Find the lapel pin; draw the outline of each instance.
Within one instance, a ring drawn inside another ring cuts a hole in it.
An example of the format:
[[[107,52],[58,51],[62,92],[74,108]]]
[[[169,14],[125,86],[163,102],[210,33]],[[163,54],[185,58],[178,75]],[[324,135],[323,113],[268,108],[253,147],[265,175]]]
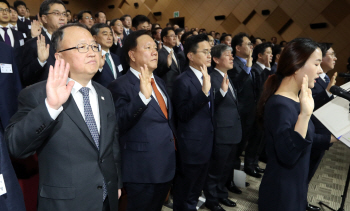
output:
[[[105,100],[103,96],[100,97],[102,98],[100,99]]]

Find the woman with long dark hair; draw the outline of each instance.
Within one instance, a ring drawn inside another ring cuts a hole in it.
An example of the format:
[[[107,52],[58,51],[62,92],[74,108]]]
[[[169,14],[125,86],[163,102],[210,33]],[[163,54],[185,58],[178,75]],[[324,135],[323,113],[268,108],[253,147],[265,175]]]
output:
[[[264,126],[266,142],[266,151],[268,158],[266,170],[260,186],[259,195],[259,211],[283,210],[284,211],[305,211],[307,206],[308,174],[310,155],[312,144],[316,144],[324,141],[333,142],[337,140],[332,136],[316,134],[314,127],[310,118],[313,112],[314,104],[310,88],[314,87],[315,80],[322,71],[320,64],[322,60],[322,53],[317,43],[309,39],[303,38],[297,38],[288,43],[281,55],[276,74],[269,77],[264,86],[264,90],[261,96],[258,107],[260,116],[264,122]]]

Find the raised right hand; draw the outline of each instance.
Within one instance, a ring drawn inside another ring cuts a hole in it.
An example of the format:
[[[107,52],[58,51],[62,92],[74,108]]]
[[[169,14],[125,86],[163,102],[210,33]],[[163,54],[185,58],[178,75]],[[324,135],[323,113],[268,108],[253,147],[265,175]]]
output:
[[[167,67],[169,68],[171,66],[172,62],[172,56],[173,50],[171,50],[167,57]]]
[[[247,59],[247,64],[246,65],[247,67],[251,67],[252,65],[252,59],[253,61],[252,54],[253,50],[251,48],[249,51],[249,55]]]
[[[299,99],[300,99],[300,105],[301,109],[300,114],[310,117],[312,115],[314,107],[314,101],[312,95],[311,89],[309,88],[308,87],[308,77],[306,74],[303,78]]]
[[[41,25],[39,21],[35,20],[33,20],[33,22],[31,24],[31,37],[33,38],[39,36],[41,33]]]
[[[203,66],[200,67],[200,71],[202,72],[203,76],[203,81],[202,90],[206,96],[207,94],[208,96],[211,86],[210,75],[208,74],[206,65],[204,63]]]
[[[335,72],[331,79],[330,80],[330,81],[326,89],[329,93],[330,92],[330,88],[336,84],[336,82],[337,72]]]
[[[43,63],[44,62],[48,59],[49,55],[49,49],[50,45],[48,44],[46,45],[45,41],[45,37],[43,35],[39,35],[37,39],[37,51],[38,57],[40,61],[41,62]]]
[[[145,64],[143,69],[143,67],[139,68],[141,69],[141,74],[139,74],[140,80],[140,90],[143,95],[148,99],[150,98],[152,94],[151,77],[151,76],[148,69],[147,65]]]
[[[56,110],[62,106],[68,99],[69,97],[74,84],[74,81],[70,81],[67,85],[68,74],[69,74],[70,65],[67,63],[62,59],[60,60],[56,60],[55,65],[54,67],[50,66],[48,78],[46,85],[46,88],[47,102],[50,107]]]

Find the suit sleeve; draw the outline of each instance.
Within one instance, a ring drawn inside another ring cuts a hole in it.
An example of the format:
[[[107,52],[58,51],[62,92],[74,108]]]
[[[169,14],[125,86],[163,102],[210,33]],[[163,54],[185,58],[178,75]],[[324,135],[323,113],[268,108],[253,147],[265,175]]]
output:
[[[145,105],[138,94],[133,96],[129,94],[134,90],[125,90],[131,86],[125,87],[124,88],[118,80],[110,84],[108,87],[112,94],[115,105],[116,114],[120,131],[120,134],[124,134],[128,129],[135,125],[141,116],[143,112],[147,109],[147,105]]]
[[[234,65],[234,68],[228,71],[228,75],[231,79],[234,85],[237,90],[238,93],[242,91],[243,88],[245,83],[246,83],[250,76],[251,75],[247,74],[244,70],[241,70],[239,73],[236,67]]]
[[[272,133],[273,141],[276,154],[280,162],[284,163],[286,165],[291,165],[295,164],[303,152],[312,142],[311,140],[304,139],[298,132],[294,131],[295,124],[291,118],[294,113],[287,105],[280,104],[276,104],[266,111],[270,115],[265,120],[268,124],[268,132]],[[278,115],[272,115],[276,113]]]
[[[167,65],[167,57],[162,50],[159,54],[158,61],[158,65],[155,71],[154,71],[157,76],[162,77],[169,71],[171,66],[169,68]]]
[[[185,122],[186,122],[190,121],[193,116],[204,106],[208,105],[209,99],[201,90],[197,92],[197,94],[193,96],[191,94],[189,85],[191,82],[187,80],[182,80],[182,78],[177,78],[177,79],[174,84],[174,94],[173,92],[174,105],[177,115],[180,121]]]
[[[314,110],[316,110],[321,107],[325,104],[332,100],[335,97],[333,96],[329,97],[326,91],[327,90],[321,90],[323,91],[316,93],[312,88],[312,94],[314,101],[315,105]]]
[[[216,111],[218,107],[223,100],[224,98],[221,93],[220,91],[221,87],[221,84],[217,83],[217,82],[214,75],[211,75],[211,80],[212,88],[214,96],[214,108]],[[229,93],[227,92],[225,96]]]
[[[35,153],[36,150],[44,144],[44,143],[53,130],[57,122],[51,118],[45,104],[44,98],[41,103],[37,99],[32,93],[30,89],[24,89],[20,94],[18,99],[19,103],[19,108],[16,114],[11,118],[10,123],[6,129],[5,134],[9,150],[11,155],[17,158],[25,158]]]
[[[38,57],[37,53],[36,42],[36,38],[33,39],[28,41],[24,46],[22,56],[22,62],[21,67],[20,67],[24,85],[30,85],[36,82],[42,73],[44,72],[46,64],[43,66],[41,66],[37,58]]]

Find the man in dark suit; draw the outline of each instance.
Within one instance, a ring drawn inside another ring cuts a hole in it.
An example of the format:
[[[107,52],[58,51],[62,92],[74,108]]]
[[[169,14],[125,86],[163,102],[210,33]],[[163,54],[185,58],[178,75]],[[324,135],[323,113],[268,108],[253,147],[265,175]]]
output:
[[[193,36],[187,39],[185,45],[185,53],[189,61],[189,65],[181,75],[175,80],[173,88],[173,99],[178,121],[178,140],[177,138],[179,156],[178,163],[178,169],[174,184],[174,211],[195,211],[197,203],[206,179],[209,165],[209,160],[211,156],[214,136],[213,117],[214,108],[213,91],[211,88],[210,76],[208,75],[206,67],[211,65],[210,46],[208,42],[208,37],[204,34],[196,36]]]
[[[25,36],[28,36],[30,34],[31,24],[30,20],[28,20],[25,18],[26,14],[26,8],[27,8],[25,3],[24,2],[19,0],[14,2],[14,7],[16,10],[18,14],[18,22],[17,20],[18,31],[19,31],[23,34],[24,38],[28,38]]]
[[[237,144],[241,141],[242,133],[240,117],[238,111],[238,107],[237,95],[234,87],[227,77],[227,71],[233,68],[233,61],[232,48],[223,44],[215,45],[211,50],[212,58],[215,64],[215,68],[210,75],[211,79],[212,88],[214,91],[215,101],[215,136],[212,157],[210,161],[209,171],[204,190],[206,198],[205,206],[213,211],[225,211],[219,204],[220,203],[230,207],[236,206],[236,203],[232,201],[228,198],[228,191],[225,186],[229,176],[233,168],[233,163],[237,149]]]
[[[271,74],[275,74],[277,70],[277,67],[281,53],[284,48],[280,45],[275,45],[274,47],[273,45],[272,52],[273,56],[271,64]]]
[[[67,24],[66,9],[64,3],[60,0],[46,0],[40,5],[39,15],[43,23],[42,34],[36,38],[33,38],[27,41],[23,47],[22,60],[20,68],[22,76],[23,84],[27,86],[43,80],[47,80],[50,65],[53,65],[55,62],[55,50],[51,42],[51,37],[54,32],[61,26]]]
[[[175,129],[173,121],[173,113],[171,100],[166,91],[165,83],[158,77],[152,74],[153,70],[157,67],[157,60],[158,56],[153,39],[147,33],[147,31],[141,30],[131,34],[125,39],[124,51],[130,64],[130,69],[127,73],[110,84],[109,88],[112,93],[115,105],[120,132],[120,141],[122,160],[122,171],[124,186],[127,193],[127,211],[161,211],[164,202],[175,174],[175,144],[174,139]]]
[[[254,88],[254,84],[251,72],[252,60],[252,44],[249,39],[248,35],[244,33],[239,33],[233,37],[231,42],[231,46],[233,50],[234,58],[234,64],[233,69],[228,71],[228,75],[237,90],[237,96],[239,104],[238,106],[238,110],[240,114],[242,126],[242,141],[239,143],[235,160],[234,169],[240,169],[240,157],[248,140],[251,138],[255,116],[256,98],[256,94]],[[230,176],[227,186],[229,191],[236,193],[241,193],[241,191],[234,185],[233,180],[233,176]]]
[[[78,22],[83,24],[86,25],[90,30],[91,28],[94,24],[94,20],[92,16],[92,12],[87,10],[82,10],[84,11],[80,11],[77,16],[78,20]]]
[[[316,80],[315,86],[311,89],[315,105],[314,110],[316,110],[324,105],[335,97],[329,91],[331,87],[335,85],[336,81],[337,73],[334,73],[331,79],[328,77],[327,73],[334,68],[337,58],[334,51],[332,47],[332,43],[319,43],[322,53],[323,59],[322,57],[321,67],[323,71]],[[320,145],[313,144],[311,149],[309,169],[309,175],[308,177],[309,183],[314,175],[326,151],[332,145],[326,142],[320,146]],[[315,127],[316,133],[326,134],[330,134],[327,128],[316,118],[312,114],[311,119]],[[307,210],[312,211],[317,211],[322,210],[318,207],[310,204],[308,204]]]
[[[102,56],[105,56],[105,63],[102,69],[97,72],[93,78],[93,80],[97,82],[106,87],[114,80],[119,77],[123,75],[122,74],[123,69],[118,56],[110,52],[110,47],[112,46],[113,42],[113,35],[112,30],[107,24],[99,23],[97,24],[96,24],[91,28],[91,32],[96,42],[101,45],[102,51]]]
[[[122,21],[124,28],[123,33],[125,39],[131,32],[132,34],[131,26],[132,28],[132,19],[130,15],[126,14],[124,15],[119,19]]]
[[[258,45],[254,48],[253,55],[253,64],[251,70],[254,80],[254,87],[257,101],[258,101],[263,90],[264,83],[271,74],[271,70],[270,63],[272,60],[272,45],[269,43],[263,43]],[[262,169],[258,166],[259,156],[263,149],[265,145],[263,134],[263,129],[260,125],[256,118],[253,131],[251,131],[252,135],[251,139],[249,139],[246,148],[245,146],[244,167],[244,171],[249,175],[258,178],[262,177],[260,173],[264,173],[264,169]],[[255,103],[255,108],[257,105]]]
[[[101,85],[90,80],[98,69],[101,60],[99,55],[100,47],[94,40],[87,28],[80,24],[71,24],[59,28],[53,35],[52,42],[57,50],[55,54],[56,59],[55,68],[51,66],[48,80],[30,86],[22,91],[19,96],[19,111],[11,118],[10,123],[5,132],[6,139],[11,155],[18,158],[24,158],[36,152],[38,154],[39,174],[38,211],[44,211],[52,209],[65,211],[70,210],[101,210],[105,211],[118,210],[118,197],[121,193],[120,188],[122,187],[118,138],[118,130],[112,96],[108,90]]]
[[[166,84],[167,90],[167,92],[172,99],[173,93],[173,84],[175,80],[176,77],[181,74],[179,59],[178,61],[177,57],[174,52],[173,48],[176,44],[176,36],[173,29],[171,28],[164,28],[161,33],[161,38],[163,42],[163,48],[161,48],[158,52],[158,65],[156,71],[155,69],[155,74],[163,79]]]
[[[123,25],[120,19],[116,18],[117,19],[113,19],[110,23],[110,27],[112,28],[113,32],[113,44],[111,48],[110,49],[111,53],[113,53],[119,56],[120,58],[122,55],[122,49],[124,41],[123,29]]]
[[[104,12],[102,11],[100,11],[96,13],[95,16],[95,23],[102,23],[106,24],[106,16]]]
[[[157,45],[157,51],[158,51],[162,48],[163,44],[161,36],[162,28],[158,27],[152,30],[152,37],[156,43]]]

